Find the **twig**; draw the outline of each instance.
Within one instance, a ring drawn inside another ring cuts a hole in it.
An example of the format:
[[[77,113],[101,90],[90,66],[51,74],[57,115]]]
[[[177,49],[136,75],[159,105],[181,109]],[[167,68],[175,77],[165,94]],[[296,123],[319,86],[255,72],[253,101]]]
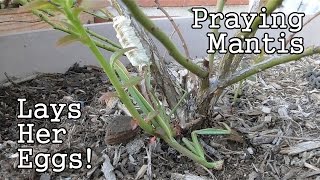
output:
[[[106,9],[100,10],[103,14],[107,16],[111,19],[113,19],[115,17],[110,11],[105,8]]]
[[[102,16],[92,12],[88,11],[83,11],[83,12],[88,14],[102,19],[109,20],[111,19],[112,21],[112,17],[107,14],[103,11],[101,9],[100,13],[101,11],[105,16],[106,14],[107,18],[106,17],[102,17]]]
[[[145,147],[147,155],[147,167],[148,165],[147,170],[147,174],[149,179],[152,179],[152,148],[149,144],[149,146]]]
[[[209,73],[212,74],[213,72],[213,65],[214,57],[216,53],[214,54],[210,54],[208,55],[209,63]],[[223,11],[226,0],[219,0],[217,4],[216,11],[218,13]],[[215,37],[219,37],[219,31],[218,29],[214,29],[213,32],[215,35]],[[220,24],[220,18],[216,18],[215,20],[215,24]]]
[[[191,92],[185,92],[182,96],[178,102],[171,111],[169,115],[170,118],[176,111],[182,103],[190,93]]]
[[[307,25],[317,17],[320,16],[320,11],[313,16],[307,21],[303,24],[303,28],[304,27]],[[286,46],[289,44],[292,39],[298,32],[294,33],[292,33],[288,38],[286,41]]]
[[[185,53],[188,58],[190,58],[190,54],[186,43],[184,38],[178,26],[173,19],[168,13],[160,4],[158,0],[155,0],[155,2],[157,6],[157,7],[168,19],[171,23],[173,27],[177,33],[182,43],[182,45],[184,49]]]
[[[185,125],[184,129],[188,130],[186,129],[191,129],[191,128],[199,123],[201,123],[203,120],[203,118],[198,118],[194,120],[193,120],[190,122],[185,124]]]
[[[221,154],[214,148],[211,146],[210,146],[207,144],[201,139],[200,138],[200,142],[201,144],[208,153],[209,154],[214,156],[218,159],[221,160],[223,158]],[[207,156],[211,158],[209,155]]]
[[[59,30],[66,33],[74,35],[78,36],[77,35],[77,34],[69,30],[68,29],[58,25],[50,21],[48,17],[44,14],[41,12],[37,10],[33,10],[35,11],[32,11],[34,15],[35,15],[39,17],[40,17],[40,19],[44,21],[53,27],[54,29]],[[114,52],[118,50],[120,49],[113,46],[109,46],[105,44],[101,43],[97,41],[94,41],[97,46],[108,51]]]
[[[180,53],[176,46],[164,32],[151,21],[149,17],[147,17],[137,4],[136,1],[130,0],[122,0],[122,1],[130,11],[133,17],[148,31],[157,39],[161,42],[168,51],[171,56],[181,65],[183,66],[194,74],[202,78],[204,78],[208,77],[209,73],[205,70],[196,64],[192,62],[189,58]]]
[[[9,82],[14,85],[17,86],[19,85],[11,79],[6,72],[4,74]]]
[[[304,164],[305,167],[315,171],[320,171],[320,168],[317,167],[310,164],[306,162]]]
[[[200,164],[201,167],[210,175],[213,180],[216,180],[217,179],[209,169],[204,166]]]
[[[123,15],[123,12],[118,2],[116,1],[118,0],[111,0],[111,3],[114,8],[115,8],[119,15]]]
[[[313,138],[309,138],[297,137],[285,136],[271,135],[261,135],[259,136],[270,137],[278,137],[286,139],[297,140],[312,141],[320,141],[320,139]]]
[[[5,75],[7,78],[9,82],[1,84],[0,87],[8,87],[13,84],[17,84],[18,86],[18,84],[32,80],[38,76],[36,75],[37,74],[33,75],[20,79],[14,81],[7,76],[5,72]]]
[[[279,57],[268,59],[270,60],[263,61],[252,66],[246,69],[240,71],[234,74],[229,78],[224,81],[220,82],[218,86],[220,88],[224,88],[240,81],[250,76],[275,66],[281,64],[293,61],[295,61],[299,60],[304,57],[309,56],[320,53],[320,46],[316,46],[318,47],[310,47],[305,50],[302,54],[294,55],[290,55]]]
[[[163,60],[164,60],[168,52],[169,51],[165,49],[164,52],[162,59]],[[176,32],[175,28],[172,33],[170,34],[170,38],[171,40],[173,36]]]
[[[231,54],[229,51],[228,53],[224,55],[223,59],[220,66],[222,68],[221,70],[221,74],[219,77],[219,79],[224,79],[229,75],[231,66],[236,56],[235,54]],[[239,31],[236,36],[237,37],[243,39],[254,36],[258,30],[258,28],[262,21],[262,18],[260,17],[256,17],[253,22],[251,27],[252,31],[250,32],[243,32]],[[283,0],[269,0],[265,6],[267,10],[266,9],[266,14],[269,15],[275,10],[282,4]],[[240,61],[242,60],[241,58]]]
[[[103,36],[92,31],[87,28],[87,32],[92,36],[105,42],[106,42],[111,45],[117,48],[122,49],[121,45],[118,44]]]
[[[264,49],[264,45],[260,50],[262,51],[260,55],[255,58],[254,62],[260,62],[263,58],[264,53],[265,55]],[[307,25],[318,16],[320,15],[320,11],[313,16],[307,21],[304,23],[302,27],[305,27]],[[292,39],[298,32],[294,32],[296,33],[293,33],[287,38],[285,46],[286,48],[288,45]],[[300,5],[300,6],[302,5],[302,1]]]

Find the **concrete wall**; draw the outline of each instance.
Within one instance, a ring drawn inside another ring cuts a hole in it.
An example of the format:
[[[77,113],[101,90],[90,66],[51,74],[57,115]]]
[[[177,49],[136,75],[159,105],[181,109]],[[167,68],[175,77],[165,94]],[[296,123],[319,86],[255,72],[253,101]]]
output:
[[[82,64],[90,64],[97,65],[96,61],[88,49],[80,44],[74,44],[64,47],[59,48],[55,47],[56,40],[65,34],[52,30],[45,30],[4,36],[0,36],[0,81],[5,80],[4,72],[7,72],[9,76],[22,77],[37,72],[44,72],[48,73],[59,72],[64,72],[69,67],[76,62],[80,62]],[[206,32],[211,31],[205,28],[198,30],[191,29],[192,19],[190,18],[177,18],[176,21],[186,39],[192,57],[202,57],[206,55],[206,50],[208,47],[208,39],[206,36]],[[313,44],[320,45],[319,28],[320,30],[320,18],[318,18],[302,30],[297,36],[304,37],[305,39],[305,47]],[[91,29],[99,33],[107,36],[116,42],[115,33],[110,23],[104,23],[103,24],[89,25]],[[170,23],[167,19],[158,19],[154,22],[166,32],[170,35],[173,31]],[[258,36],[265,32],[272,34],[271,36],[278,37],[273,34],[278,34],[280,30],[269,30],[265,31],[259,31]],[[231,35],[235,33],[235,31],[226,30],[224,27],[221,31],[226,31]],[[180,44],[179,39],[175,36],[172,40]],[[110,57],[110,53],[105,53],[106,57]],[[306,17],[305,20],[309,18],[310,17]],[[178,47],[182,50],[181,46]],[[163,49],[159,52],[163,52]]]

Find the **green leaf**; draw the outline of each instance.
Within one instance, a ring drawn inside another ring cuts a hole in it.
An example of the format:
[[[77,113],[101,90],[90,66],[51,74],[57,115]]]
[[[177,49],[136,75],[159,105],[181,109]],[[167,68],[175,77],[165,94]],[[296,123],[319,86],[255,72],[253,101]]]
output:
[[[74,4],[74,0],[66,0],[67,9],[68,8],[72,8]]]
[[[113,54],[110,58],[110,63],[113,68],[115,62],[127,52],[135,48],[131,47],[128,47],[130,48],[125,48],[117,51],[114,53]]]
[[[128,80],[123,83],[123,87],[126,88],[132,87],[135,86],[140,83],[143,79],[143,78],[139,76],[134,76],[136,77],[132,77],[128,79]]]
[[[76,41],[77,41],[81,40],[76,36],[72,35],[67,35],[63,37],[58,40],[56,44],[58,47],[65,46],[70,44]]]
[[[73,9],[73,13],[76,17],[80,17],[79,16],[81,13],[82,11],[83,13],[84,9],[80,7],[77,7]]]
[[[108,6],[108,1],[104,0],[81,0],[79,4],[79,8],[80,7],[86,10],[99,10]]]
[[[35,0],[33,1],[32,1],[26,4],[22,7],[22,10],[26,10],[27,11],[32,10],[36,10],[43,9],[41,10],[50,9],[57,9],[57,7],[52,4],[48,1],[42,0]]]
[[[150,111],[145,119],[145,121],[150,121],[154,119],[159,113],[160,112],[155,111],[151,111],[151,113]]]
[[[59,5],[65,1],[63,0],[51,0],[51,2],[55,4],[59,4]]]

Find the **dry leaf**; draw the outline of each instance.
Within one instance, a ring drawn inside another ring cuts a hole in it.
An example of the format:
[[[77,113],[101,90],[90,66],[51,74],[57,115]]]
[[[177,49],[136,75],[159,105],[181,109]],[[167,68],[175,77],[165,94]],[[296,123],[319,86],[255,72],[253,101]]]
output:
[[[143,165],[138,172],[136,176],[135,180],[140,179],[142,176],[143,178],[143,176],[147,170],[148,166],[149,165]]]
[[[118,102],[119,100],[118,95],[117,97],[117,93],[113,92],[105,92],[107,93],[103,93],[101,97],[100,97],[98,101],[100,102],[98,103],[104,104],[106,105],[106,109],[110,110],[114,108]]]
[[[116,180],[116,177],[113,171],[114,169],[114,168],[110,162],[110,158],[105,154],[103,155],[105,159],[105,160],[101,168],[102,173],[103,171],[104,177],[108,180]]]
[[[294,155],[299,154],[303,152],[308,151],[315,149],[320,148],[320,142],[312,141],[306,141],[308,142],[303,142],[295,145],[291,147],[281,149],[280,153],[285,154]]]

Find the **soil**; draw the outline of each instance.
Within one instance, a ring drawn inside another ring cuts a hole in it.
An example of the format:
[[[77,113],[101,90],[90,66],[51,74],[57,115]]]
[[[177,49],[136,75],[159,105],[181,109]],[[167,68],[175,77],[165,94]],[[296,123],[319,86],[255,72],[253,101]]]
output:
[[[64,74],[40,74],[36,77],[25,82],[17,83],[0,88],[0,179],[39,179],[43,180],[52,179],[108,179],[107,166],[115,168],[110,175],[115,175],[117,179],[150,179],[201,179],[234,179],[320,179],[320,91],[310,84],[304,76],[310,64],[320,70],[318,57],[313,57],[301,61],[279,66],[259,74],[255,80],[247,80],[238,99],[234,102],[234,89],[230,87],[218,105],[218,113],[214,116],[207,119],[206,127],[220,127],[219,122],[226,122],[234,132],[231,136],[201,136],[202,142],[207,153],[207,158],[214,160],[224,159],[223,171],[207,170],[180,154],[163,142],[140,132],[134,139],[127,144],[115,145],[105,145],[105,136],[108,125],[107,117],[111,115],[126,115],[126,111],[118,105],[108,109],[99,99],[104,93],[113,91],[108,79],[99,68],[91,66],[80,67],[76,65],[72,67]],[[33,148],[33,156],[40,152],[51,153],[81,153],[83,165],[80,169],[71,169],[67,167],[63,172],[54,172],[50,162],[50,168],[44,173],[39,173],[32,169],[18,169],[18,148]],[[60,116],[61,122],[49,122],[55,116],[52,110],[47,110],[50,118],[40,119],[33,118],[27,119],[17,119],[19,107],[18,97],[27,99],[24,110],[26,114],[28,109],[35,109],[34,105],[41,102],[45,104],[56,103],[81,103],[81,117],[77,119],[68,119],[68,111],[64,110]],[[42,144],[38,143],[30,144],[18,144],[19,134],[18,123],[35,123],[34,130],[45,128],[49,130],[56,128],[63,128],[67,129],[67,134],[58,136],[64,142],[60,144]],[[89,163],[87,156],[87,148],[92,148],[92,155]],[[90,164],[91,168],[86,168]]]

